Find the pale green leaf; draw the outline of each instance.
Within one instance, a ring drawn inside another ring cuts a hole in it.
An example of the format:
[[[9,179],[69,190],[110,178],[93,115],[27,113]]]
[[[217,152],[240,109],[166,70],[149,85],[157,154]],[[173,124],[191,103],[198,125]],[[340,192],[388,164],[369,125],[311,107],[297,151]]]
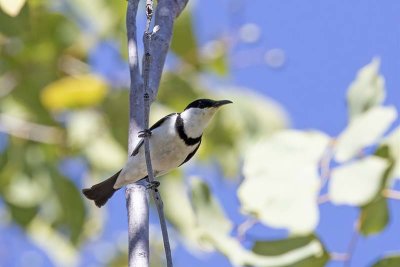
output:
[[[400,255],[391,255],[393,256],[388,256],[384,258],[379,260],[372,265],[372,267],[396,267],[400,266]]]
[[[114,171],[121,167],[126,162],[126,152],[122,146],[113,138],[103,118],[95,111],[78,111],[70,114],[67,124],[68,142],[72,147],[83,149],[84,154],[87,156],[91,164],[99,169],[109,171]]]
[[[30,239],[40,248],[45,251],[49,258],[53,261],[56,266],[65,267],[76,266],[78,262],[78,255],[77,251],[71,243],[62,235],[57,232],[41,217],[37,216],[28,226],[27,233]]]
[[[365,147],[375,144],[388,129],[397,117],[397,112],[394,106],[384,107],[377,106],[354,118],[339,136],[337,140],[335,158],[339,162],[343,162],[351,159],[357,155]]]
[[[24,5],[26,1],[27,0],[0,0],[0,7],[4,12],[10,16],[14,17],[17,16]]]
[[[277,133],[270,137],[252,145],[245,154],[243,172],[245,178],[238,190],[238,194],[242,207],[243,213],[255,216],[267,225],[277,228],[286,228],[293,233],[304,234],[312,232],[318,223],[319,218],[317,200],[320,184],[318,170],[318,162],[328,146],[330,138],[321,132],[303,132],[291,130],[285,130]]]
[[[196,232],[201,242],[213,247],[227,257],[234,266],[242,266],[247,265],[264,267],[275,266],[283,266],[290,265],[301,260],[306,259],[315,255],[322,256],[324,252],[322,245],[319,241],[313,240],[304,244],[304,245],[285,252],[278,255],[270,256],[259,255],[243,247],[238,240],[230,236],[231,224],[229,220],[224,215],[222,209],[217,201],[212,195],[208,187],[205,183],[198,179],[193,178],[192,187],[192,201],[196,215],[197,221],[197,225]]]
[[[341,204],[360,206],[365,205],[371,201],[379,191],[385,171],[389,165],[388,161],[376,156],[371,156],[366,158],[362,159],[334,168],[331,175],[331,180],[329,186],[329,192],[330,198],[333,203],[338,205]]]
[[[350,119],[354,119],[354,118],[368,110],[373,107],[379,105],[384,101],[385,95],[385,82],[383,76],[379,74],[379,69],[380,61],[378,58],[374,58],[372,62],[362,68],[358,73],[355,81],[352,82],[348,90],[347,95],[347,100],[349,112]]]
[[[287,127],[289,120],[283,107],[271,99],[257,94],[246,88],[228,88],[224,90],[224,94],[213,96],[216,99],[230,99],[234,104],[222,108],[216,115],[207,130],[207,139],[203,142],[198,155],[209,160],[211,156],[216,158],[224,169],[224,174],[228,176],[233,176],[237,174],[243,154],[249,145],[260,139],[270,135],[277,131]]]
[[[16,173],[12,182],[4,194],[5,199],[9,202],[20,207],[26,207],[24,208],[34,207],[40,204],[47,196],[47,194],[50,190],[50,180],[47,173],[42,173],[33,178],[28,176],[24,173]]]

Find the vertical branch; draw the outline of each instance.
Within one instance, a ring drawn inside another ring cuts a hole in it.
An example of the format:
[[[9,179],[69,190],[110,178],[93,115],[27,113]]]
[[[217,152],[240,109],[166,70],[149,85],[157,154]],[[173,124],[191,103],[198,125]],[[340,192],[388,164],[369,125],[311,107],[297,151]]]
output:
[[[142,267],[149,267],[149,207],[146,190],[146,186],[142,183],[135,183],[127,186],[126,191],[126,201],[128,220],[129,257],[129,266]],[[139,69],[139,64],[137,46],[136,23],[136,16],[139,3],[139,0],[129,0],[128,4],[126,22],[127,29],[128,47],[130,74],[131,79],[130,90],[129,142],[128,153],[130,155],[138,141],[137,137],[139,130],[144,128],[143,99],[143,81]]]
[[[154,32],[150,33],[150,25],[153,12],[152,0],[146,0],[146,13],[147,17],[146,30],[144,38],[145,53],[143,63],[143,76],[140,75],[138,60],[136,25],[136,16],[138,5],[140,0],[128,0],[127,16],[126,20],[127,26],[129,61],[131,82],[130,89],[130,112],[129,135],[129,146],[128,151],[130,155],[138,141],[137,137],[140,129],[148,129],[149,114],[150,104],[156,97],[163,68],[172,37],[172,32],[174,20],[181,12],[189,0],[159,0],[156,12],[155,27]],[[127,186],[126,193],[126,201],[128,217],[129,245],[129,267],[145,267],[149,266],[149,206],[146,191],[146,185],[141,181]],[[163,212],[163,205],[158,190],[152,190],[152,195],[157,205],[167,258],[167,266],[172,266],[171,254],[168,239],[166,223]],[[149,181],[154,181],[149,148],[149,143],[148,136],[144,135],[144,140],[146,159]]]

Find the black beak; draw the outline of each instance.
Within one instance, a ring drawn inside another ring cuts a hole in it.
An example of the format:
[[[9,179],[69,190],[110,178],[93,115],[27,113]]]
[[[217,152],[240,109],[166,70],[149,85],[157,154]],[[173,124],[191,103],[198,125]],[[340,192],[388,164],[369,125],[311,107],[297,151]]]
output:
[[[228,100],[223,100],[219,101],[215,101],[214,105],[212,106],[216,107],[219,107],[224,105],[233,103],[232,101]]]

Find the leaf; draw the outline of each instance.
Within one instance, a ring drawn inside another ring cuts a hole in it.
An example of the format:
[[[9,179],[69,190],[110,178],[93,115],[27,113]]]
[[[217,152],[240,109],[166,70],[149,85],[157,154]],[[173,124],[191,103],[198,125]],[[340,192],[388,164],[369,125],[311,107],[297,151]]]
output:
[[[54,230],[44,219],[38,216],[28,225],[27,233],[31,240],[41,249],[45,251],[47,256],[53,261],[56,266],[64,267],[71,266],[76,266],[78,262],[78,252],[73,246],[65,237]]]
[[[246,88],[229,88],[225,90],[227,93],[223,95],[212,96],[217,99],[228,99],[234,102],[233,104],[221,109],[216,115],[207,130],[207,137],[200,148],[199,157],[210,161],[210,157],[215,158],[223,168],[224,174],[228,176],[235,176],[238,172],[243,152],[250,145],[261,138],[265,138],[273,133],[286,127],[289,123],[285,110],[277,103],[273,100],[261,95],[257,94]]]
[[[229,51],[228,45],[222,40],[213,40],[203,45],[201,53],[201,62],[203,67],[208,70],[212,71],[218,75],[223,76],[227,75],[229,71],[228,67],[227,56],[228,58],[227,51]]]
[[[230,221],[226,219],[218,202],[212,195],[207,185],[199,179],[193,179],[191,184],[192,188],[192,201],[197,219],[197,227],[195,231],[201,241],[213,247],[226,256],[234,266],[239,266],[248,265],[264,267],[275,266],[283,266],[290,265],[296,262],[314,255],[323,255],[323,250],[320,241],[314,240],[302,246],[278,255],[270,256],[259,255],[242,247],[239,241],[230,236],[231,226]]]
[[[160,85],[160,89],[157,98],[159,102],[170,107],[175,111],[181,111],[191,102],[199,98],[204,97],[205,92],[199,91],[195,86],[196,82],[191,80],[192,77],[188,74],[179,75],[175,73],[169,72],[163,73],[163,76]]]
[[[375,144],[379,139],[388,129],[397,117],[397,112],[394,106],[389,107],[374,107],[353,119],[343,132],[339,136],[337,140],[335,158],[339,162],[344,162],[349,160],[356,156],[363,148]]]
[[[228,220],[227,220],[221,207],[215,198],[211,194],[208,186],[198,178],[191,178],[191,190],[192,202],[197,218],[197,223],[202,227],[206,228],[210,231],[214,231],[227,234],[231,231],[232,227],[232,223]]]
[[[385,82],[383,76],[378,74],[380,62],[379,58],[374,58],[370,63],[362,68],[358,73],[355,81],[351,83],[347,93],[347,101],[349,112],[350,119],[352,120],[361,114],[367,111],[373,107],[382,104],[385,98]]]
[[[338,205],[341,204],[360,206],[368,204],[375,196],[379,191],[385,171],[389,166],[389,162],[386,160],[376,156],[372,156],[359,160],[334,168],[331,175],[331,180],[329,186],[329,192],[330,198],[333,203]]]
[[[54,188],[57,198],[60,203],[61,209],[60,217],[58,219],[57,225],[65,227],[68,229],[69,235],[72,243],[77,243],[81,234],[83,230],[83,226],[85,221],[85,208],[82,197],[80,192],[77,188],[72,181],[59,175],[60,174],[53,173],[54,179]]]
[[[305,246],[311,242],[319,239],[313,235],[308,236],[300,237],[294,237],[286,239],[269,241],[256,241],[254,245],[252,250],[257,254],[267,256],[273,256],[282,254],[292,250],[300,248]],[[324,266],[329,260],[329,256],[328,252],[324,248],[323,253],[312,256],[292,264],[285,266],[296,267],[315,267]]]
[[[4,12],[10,16],[14,17],[17,16],[24,5],[26,1],[27,0],[0,0],[0,7]]]
[[[171,50],[178,56],[186,62],[195,66],[198,66],[199,62],[198,55],[198,48],[196,38],[193,29],[192,15],[189,10],[185,10],[180,15],[175,22],[173,31],[173,35],[171,45]]]
[[[400,179],[400,127],[398,127],[390,133],[382,142],[381,146],[387,146],[388,150],[388,154],[387,157],[388,158],[392,159],[393,161],[394,166],[389,175],[389,178],[396,178]]]
[[[304,234],[314,231],[319,219],[317,200],[320,184],[318,172],[319,161],[326,149],[330,139],[325,134],[318,132],[305,132],[290,130],[278,132],[278,133],[251,146],[245,154],[243,172],[245,178],[238,190],[238,195],[241,205],[242,212],[256,217],[269,226],[277,228],[287,228],[291,233]]]
[[[38,212],[38,208],[37,206],[29,207],[21,207],[8,202],[5,200],[6,205],[7,203],[7,207],[13,221],[25,228],[35,217]]]
[[[389,221],[389,213],[387,201],[384,197],[380,196],[378,198],[365,206],[361,210],[361,217],[360,222],[361,220],[360,231],[361,233],[366,236],[374,234],[378,234],[380,232],[385,228]]]
[[[107,91],[107,86],[103,80],[96,76],[89,74],[88,75],[72,76],[61,79],[50,84],[43,89],[41,93],[41,100],[44,106],[46,106],[49,110],[56,111],[72,108],[91,106],[98,104],[104,99]]]
[[[379,260],[372,265],[372,267],[396,267],[400,266],[400,255],[391,255],[393,256],[388,256]]]
[[[95,167],[101,170],[110,171],[114,171],[121,167],[126,162],[126,151],[112,136],[103,118],[96,112],[92,110],[87,110],[85,111],[77,111],[70,114],[67,122],[68,142],[71,147],[83,150],[90,163]]]

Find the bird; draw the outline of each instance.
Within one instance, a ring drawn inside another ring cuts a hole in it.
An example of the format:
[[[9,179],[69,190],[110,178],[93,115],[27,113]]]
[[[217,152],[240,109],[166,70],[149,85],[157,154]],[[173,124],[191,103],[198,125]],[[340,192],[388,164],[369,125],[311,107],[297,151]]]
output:
[[[226,100],[197,99],[189,104],[182,112],[169,114],[159,120],[147,130],[142,131],[142,134],[138,137],[142,137],[127,160],[123,168],[104,181],[82,190],[85,197],[94,201],[96,206],[100,208],[110,199],[117,190],[128,184],[147,178],[147,169],[145,157],[144,140],[143,135],[146,134],[149,138],[150,153],[154,176],[157,177],[165,174],[189,161],[199,149],[202,140],[203,132],[214,115],[219,108],[227,104],[231,104],[232,101]]]

